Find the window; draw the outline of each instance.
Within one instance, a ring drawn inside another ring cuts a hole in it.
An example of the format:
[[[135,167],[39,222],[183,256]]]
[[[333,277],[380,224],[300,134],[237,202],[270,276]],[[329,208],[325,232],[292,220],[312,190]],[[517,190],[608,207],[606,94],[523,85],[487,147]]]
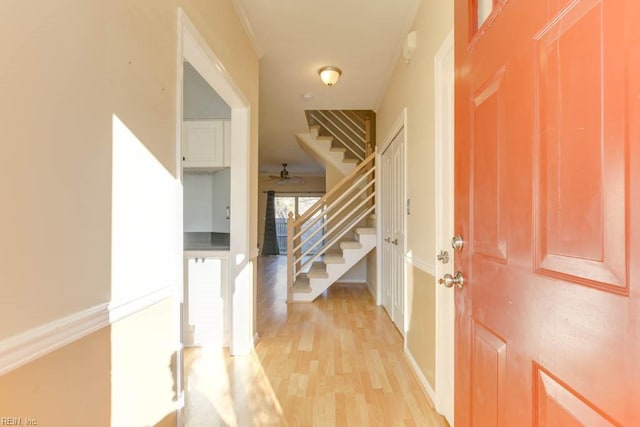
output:
[[[294,213],[294,218],[303,214],[317,202],[322,197],[318,196],[304,196],[300,195],[284,196],[278,196],[276,193],[275,200],[276,232],[280,254],[286,254],[287,250],[287,221],[289,212]],[[323,236],[324,232],[318,232],[315,236],[303,245],[302,250],[304,252],[311,247]],[[302,236],[302,240],[319,228],[323,227],[324,221],[320,219],[313,227]],[[319,244],[315,247],[319,248],[322,244]]]

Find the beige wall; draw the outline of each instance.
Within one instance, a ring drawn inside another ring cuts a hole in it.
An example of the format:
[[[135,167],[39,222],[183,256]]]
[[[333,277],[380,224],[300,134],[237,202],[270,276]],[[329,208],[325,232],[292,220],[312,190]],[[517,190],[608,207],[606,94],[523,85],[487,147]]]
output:
[[[408,112],[406,131],[407,142],[406,153],[407,196],[411,201],[411,215],[407,216],[407,255],[417,260],[416,264],[433,266],[435,255],[435,209],[434,137],[435,133],[434,55],[453,26],[453,2],[439,1],[422,2],[411,29],[417,31],[417,47],[410,63],[406,64],[403,57],[399,59],[377,112],[377,134],[379,147],[388,135],[392,126],[401,115],[405,106]],[[433,370],[435,343],[431,328],[435,325],[433,305],[435,298],[435,281],[433,277],[408,264],[407,292],[409,321],[407,339],[408,348],[433,387]]]
[[[296,184],[282,185],[270,180],[269,175],[260,175],[258,179],[259,183],[258,206],[258,238],[261,249],[263,247],[264,235],[264,226],[266,207],[267,194],[265,192],[271,190],[277,192],[294,193],[299,192],[301,196],[306,192],[325,192],[325,176],[303,176],[304,184]],[[321,196],[324,194],[308,194],[315,196]]]
[[[5,58],[0,87],[5,102],[0,104],[4,152],[0,193],[3,199],[0,216],[0,301],[0,342],[38,326],[110,301],[116,284],[112,275],[112,177],[120,172],[112,171],[113,127],[114,116],[124,124],[172,184],[151,183],[152,190],[173,192],[176,185],[176,96],[177,8],[181,5],[251,104],[251,166],[250,245],[256,247],[257,223],[258,60],[229,0],[63,1],[9,2],[0,16],[0,44]],[[39,425],[150,425],[170,423],[173,381],[169,365],[177,342],[173,305],[168,300],[0,377],[0,415],[40,416]],[[144,207],[131,213],[149,219],[159,212]],[[177,274],[160,283],[150,284],[158,288],[177,285]],[[147,277],[123,277],[131,290]],[[154,262],[149,253],[138,253],[141,264]],[[132,233],[132,240],[143,241],[154,236]],[[175,198],[171,207],[178,209],[180,200]],[[131,403],[143,401],[132,410]]]

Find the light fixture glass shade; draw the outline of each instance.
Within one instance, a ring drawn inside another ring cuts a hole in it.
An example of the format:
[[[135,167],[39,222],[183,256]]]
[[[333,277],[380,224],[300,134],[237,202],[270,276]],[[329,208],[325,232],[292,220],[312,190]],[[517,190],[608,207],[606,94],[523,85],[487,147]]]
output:
[[[332,66],[325,66],[319,70],[319,74],[321,79],[326,85],[331,86],[337,82],[342,72],[338,67]]]

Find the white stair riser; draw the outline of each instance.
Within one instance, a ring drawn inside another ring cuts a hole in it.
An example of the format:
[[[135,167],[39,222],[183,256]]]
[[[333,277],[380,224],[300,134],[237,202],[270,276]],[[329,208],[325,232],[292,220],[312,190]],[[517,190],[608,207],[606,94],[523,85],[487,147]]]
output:
[[[358,166],[354,163],[344,162],[344,153],[337,151],[331,151],[332,141],[329,139],[318,137],[313,130],[309,133],[296,134],[297,138],[301,146],[318,161],[326,167],[326,164],[329,163],[339,170],[346,176]]]
[[[311,292],[303,293],[293,293],[293,301],[304,302],[308,302],[312,301],[347,272],[376,246],[376,234],[362,234],[357,236],[362,247],[359,249],[344,249],[342,255],[345,260],[344,264],[326,264],[327,278],[309,278],[309,283],[311,287]]]

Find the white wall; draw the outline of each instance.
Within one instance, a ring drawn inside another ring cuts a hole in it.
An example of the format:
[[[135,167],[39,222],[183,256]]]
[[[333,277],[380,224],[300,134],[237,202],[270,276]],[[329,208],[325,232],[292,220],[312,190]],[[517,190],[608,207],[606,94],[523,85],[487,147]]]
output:
[[[193,67],[190,63],[186,62],[184,64],[183,86],[184,90],[183,95],[183,116],[185,120],[227,119],[231,120],[231,108],[226,103],[211,87]]]
[[[29,2],[5,1],[0,18],[0,45],[4,57],[0,91],[7,102],[0,103],[3,157],[7,160],[1,169],[0,252],[0,345],[3,367],[7,357],[19,358],[20,352],[10,352],[7,344],[28,336],[29,346],[46,346],[50,337],[37,335],[39,331],[65,319],[87,335],[0,377],[0,416],[35,416],[41,425],[120,425],[124,418],[129,425],[175,426],[175,361],[177,320],[174,301],[169,297],[120,321],[90,333],[92,327],[109,320],[108,304],[136,303],[136,296],[178,283],[169,266],[164,264],[169,235],[180,227],[168,217],[178,215],[181,202],[174,191],[178,188],[176,119],[178,6],[182,6],[250,104],[250,184],[250,246],[256,246],[258,91],[258,59],[230,0],[179,0],[41,1]],[[122,249],[130,242],[137,249],[158,239],[151,226],[133,227],[121,235],[111,222],[119,218],[131,225],[143,218],[152,218],[163,231],[157,250],[138,250],[129,264]],[[134,148],[141,157],[119,157],[116,139],[125,144],[119,148]],[[119,260],[124,263],[120,275],[111,271]],[[117,127],[129,136],[121,140],[113,127]],[[150,169],[157,179],[146,180],[144,173]],[[134,195],[135,204],[122,203]],[[126,171],[137,171],[137,176],[127,176]]]
[[[226,208],[229,204],[230,198],[230,168],[226,168],[214,173],[193,173],[185,172],[183,177],[184,221],[184,232],[229,232],[229,222],[226,218]]]
[[[403,109],[407,107],[406,139],[407,196],[411,201],[411,214],[406,217],[407,226],[406,241],[406,291],[408,304],[406,308],[407,324],[406,340],[408,349],[432,387],[435,385],[435,252],[435,212],[434,205],[439,202],[435,199],[435,111],[434,56],[453,26],[453,2],[443,1],[422,2],[410,30],[416,30],[416,47],[412,60],[408,64],[400,55],[377,112],[377,137],[380,142],[388,135],[393,125],[402,113]]]

